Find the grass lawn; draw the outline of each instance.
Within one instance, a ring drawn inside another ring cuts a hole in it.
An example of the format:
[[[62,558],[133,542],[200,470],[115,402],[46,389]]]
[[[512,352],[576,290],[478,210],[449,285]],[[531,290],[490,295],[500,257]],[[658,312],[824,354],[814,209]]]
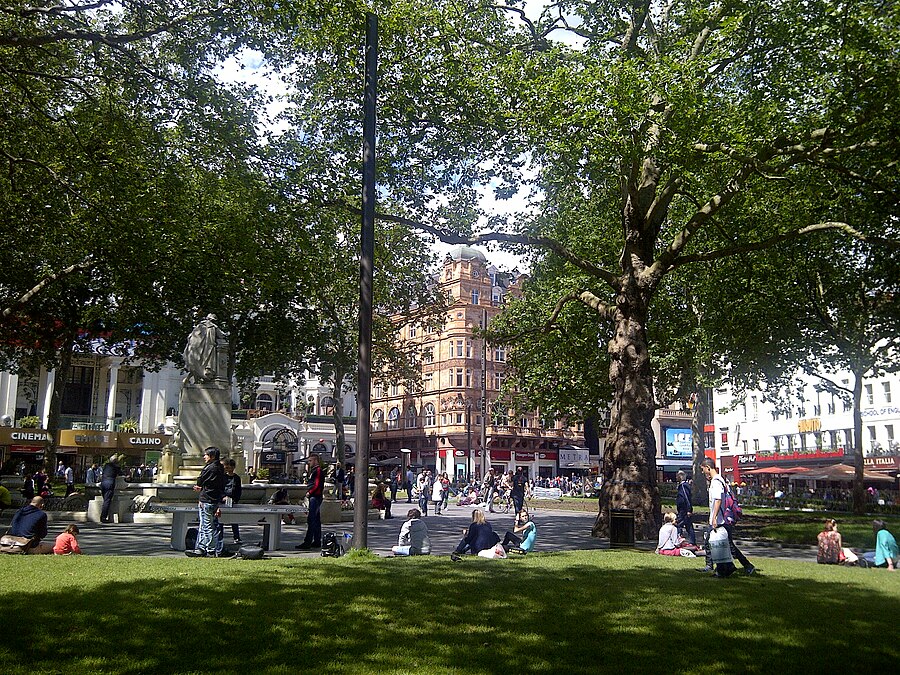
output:
[[[822,673],[839,669],[857,672],[890,672],[900,661],[900,644],[896,639],[896,619],[900,614],[900,573],[826,566],[789,561],[759,560],[764,575],[717,580],[693,571],[702,562],[631,551],[538,553],[499,561],[468,558],[457,564],[444,557],[404,559],[360,558],[248,561],[123,557],[1,557],[0,562],[4,621],[0,641],[0,660],[6,673],[468,673],[525,672],[558,673],[634,672],[735,673],[751,672]]]

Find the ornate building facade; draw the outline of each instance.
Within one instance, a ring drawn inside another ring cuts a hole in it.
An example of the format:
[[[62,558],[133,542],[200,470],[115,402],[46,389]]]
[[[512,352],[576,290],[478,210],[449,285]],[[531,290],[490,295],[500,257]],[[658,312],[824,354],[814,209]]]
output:
[[[421,390],[407,392],[400,385],[373,389],[371,445],[373,457],[402,459],[405,463],[420,464],[455,477],[480,476],[482,464],[481,436],[484,431],[487,453],[484,463],[498,471],[514,470],[521,465],[532,476],[556,476],[559,472],[559,447],[584,446],[582,425],[570,427],[567,421],[544,419],[537,410],[516,418],[497,402],[506,377],[506,350],[486,343],[472,333],[501,311],[507,297],[517,292],[524,277],[515,270],[511,273],[501,272],[489,263],[481,251],[468,247],[458,247],[446,256],[437,281],[448,300],[446,320],[441,330],[428,330],[417,324],[406,324],[400,327],[404,338],[420,346],[423,354]]]

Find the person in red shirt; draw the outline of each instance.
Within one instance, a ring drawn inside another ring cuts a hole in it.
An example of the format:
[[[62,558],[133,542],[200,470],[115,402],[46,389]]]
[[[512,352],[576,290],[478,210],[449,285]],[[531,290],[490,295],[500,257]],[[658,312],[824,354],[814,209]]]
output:
[[[80,547],[76,538],[79,532],[77,525],[71,523],[56,539],[53,549],[53,553],[57,555],[82,554]]]
[[[309,502],[307,522],[308,528],[303,542],[294,548],[300,550],[308,550],[321,547],[322,534],[320,510],[323,497],[324,483],[324,477],[318,455],[312,454],[307,458],[307,469],[309,477],[307,497]]]

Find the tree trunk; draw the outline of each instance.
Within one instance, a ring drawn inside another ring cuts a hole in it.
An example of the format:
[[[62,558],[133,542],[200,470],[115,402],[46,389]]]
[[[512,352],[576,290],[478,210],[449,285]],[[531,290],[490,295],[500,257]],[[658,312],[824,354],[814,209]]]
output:
[[[344,375],[339,369],[335,369],[334,378],[332,385],[332,400],[333,404],[332,413],[335,430],[335,441],[336,445],[335,449],[336,459],[343,468],[346,460],[345,453],[346,442],[345,430],[343,420],[343,403],[342,394]]]
[[[863,372],[859,369],[854,369],[853,406],[853,453],[855,472],[852,489],[853,511],[855,515],[864,515],[866,510],[866,496],[863,483],[863,472],[864,468],[861,409],[861,404],[863,381]]]
[[[55,476],[57,450],[59,441],[59,432],[61,413],[61,405],[68,380],[69,372],[71,365],[74,347],[74,335],[66,337],[60,349],[60,356],[59,363],[55,370],[53,388],[48,414],[47,430],[49,437],[48,445],[45,453],[44,464],[48,476]]]
[[[708,484],[701,470],[701,463],[705,456],[705,434],[703,426],[705,407],[705,401],[702,391],[697,391],[691,426],[692,430],[692,505],[708,505]]]
[[[635,535],[637,539],[656,539],[660,523],[660,498],[656,480],[656,446],[651,427],[655,409],[646,331],[646,321],[649,293],[632,285],[629,289],[622,291],[617,301],[615,334],[608,346],[611,359],[610,378],[614,390],[609,432],[603,466],[603,482],[600,499],[600,512],[593,528],[593,536],[608,536],[612,509],[633,509],[635,514]]]

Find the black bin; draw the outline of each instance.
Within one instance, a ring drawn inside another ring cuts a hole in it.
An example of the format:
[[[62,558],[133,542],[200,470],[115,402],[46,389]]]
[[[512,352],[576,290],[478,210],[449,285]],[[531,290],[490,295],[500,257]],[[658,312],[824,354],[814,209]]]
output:
[[[635,543],[635,513],[634,509],[612,509],[610,517],[610,548],[620,548],[633,547]]]

